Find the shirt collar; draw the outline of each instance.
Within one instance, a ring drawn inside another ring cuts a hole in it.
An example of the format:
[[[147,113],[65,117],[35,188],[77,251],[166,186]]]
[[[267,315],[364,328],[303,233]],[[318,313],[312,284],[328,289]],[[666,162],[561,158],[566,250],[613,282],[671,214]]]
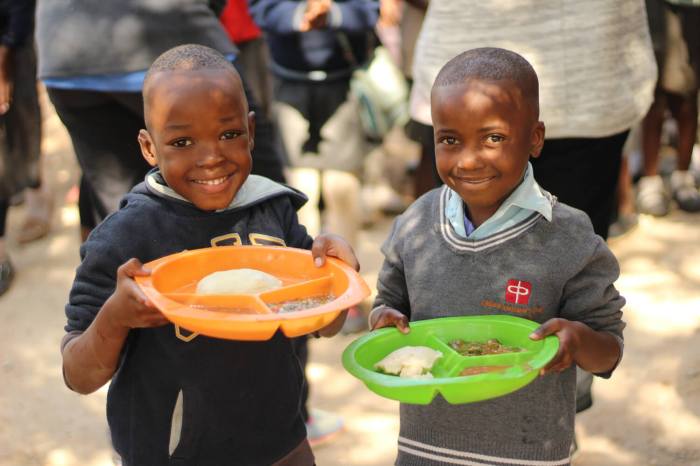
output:
[[[285,193],[295,195],[299,195],[300,193],[287,186],[275,182],[264,177],[250,174],[246,179],[230,203],[226,208],[216,210],[216,212],[222,212],[246,206],[269,197]],[[168,186],[157,167],[148,172],[145,178],[147,189],[161,196],[177,200],[192,205],[191,201],[182,196]]]
[[[523,220],[533,212],[538,212],[550,222],[552,218],[552,201],[535,181],[531,164],[528,162],[523,179],[519,185],[501,205],[495,213],[481,225],[469,233],[465,227],[471,224],[465,214],[463,201],[455,191],[449,189],[448,198],[445,207],[445,214],[456,233],[463,238],[480,238],[503,230]]]

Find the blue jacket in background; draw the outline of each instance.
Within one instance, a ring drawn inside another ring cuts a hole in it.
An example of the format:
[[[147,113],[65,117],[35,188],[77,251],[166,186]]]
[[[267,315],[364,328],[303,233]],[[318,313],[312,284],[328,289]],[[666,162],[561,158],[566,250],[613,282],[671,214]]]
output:
[[[273,72],[279,75],[285,70],[304,73],[316,71],[333,72],[340,75],[344,71],[350,71],[367,60],[369,45],[368,39],[378,19],[379,5],[376,0],[334,0],[329,15],[327,28],[300,33],[300,27],[306,5],[306,0],[250,0],[250,7],[255,21],[266,33],[273,64]]]

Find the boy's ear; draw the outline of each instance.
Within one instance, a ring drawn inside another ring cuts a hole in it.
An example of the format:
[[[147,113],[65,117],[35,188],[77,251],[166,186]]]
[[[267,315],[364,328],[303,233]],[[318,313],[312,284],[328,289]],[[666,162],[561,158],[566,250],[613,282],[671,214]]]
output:
[[[530,157],[534,158],[538,158],[540,155],[544,144],[545,136],[545,126],[542,121],[538,121],[535,126],[532,132],[531,137]]]
[[[248,132],[249,146],[249,150],[252,151],[254,147],[255,131],[255,112],[251,110],[248,114]]]
[[[138,136],[138,140],[141,150],[142,154],[144,158],[150,166],[155,167],[157,164],[157,158],[155,152],[155,146],[148,131],[144,129],[140,129]]]

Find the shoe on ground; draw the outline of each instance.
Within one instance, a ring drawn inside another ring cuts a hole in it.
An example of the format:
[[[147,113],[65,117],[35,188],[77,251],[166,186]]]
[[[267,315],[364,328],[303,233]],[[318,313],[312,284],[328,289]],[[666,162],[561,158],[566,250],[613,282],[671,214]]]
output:
[[[681,209],[687,212],[696,212],[700,211],[700,193],[695,183],[695,179],[691,173],[687,171],[674,171],[671,175],[670,182],[673,198]]]
[[[665,189],[663,179],[658,175],[654,176],[644,176],[639,179],[637,190],[637,208],[640,213],[659,217],[667,215],[670,209],[670,200]]]
[[[42,188],[37,189],[31,189],[26,191],[26,197],[27,211],[25,220],[21,227],[16,240],[21,244],[25,244],[40,239],[47,235],[50,229],[54,206],[53,200],[50,194]]]
[[[0,296],[4,294],[8,290],[15,275],[13,266],[8,256],[0,262]]]
[[[18,243],[25,244],[42,238],[46,236],[50,229],[50,224],[49,219],[31,216],[28,216],[22,225],[17,237]]]
[[[307,437],[309,442],[312,447],[328,442],[338,435],[343,430],[344,426],[343,420],[341,416],[320,409],[312,408],[309,413],[309,418],[306,423]]]

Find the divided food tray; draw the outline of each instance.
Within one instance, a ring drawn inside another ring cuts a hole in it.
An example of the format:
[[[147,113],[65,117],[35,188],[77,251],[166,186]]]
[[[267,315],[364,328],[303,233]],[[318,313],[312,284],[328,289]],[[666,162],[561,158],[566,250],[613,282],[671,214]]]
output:
[[[442,318],[410,322],[410,334],[404,335],[394,328],[380,329],[358,339],[349,345],[343,353],[343,366],[353,375],[363,381],[369,389],[384,397],[411,404],[429,404],[439,393],[448,403],[457,404],[474,402],[501,396],[522,388],[536,378],[538,373],[557,353],[560,343],[556,335],[537,341],[529,339],[529,334],[540,325],[536,322],[509,315],[486,315]],[[425,346],[441,352],[443,356],[435,362],[431,371],[435,378],[405,378],[379,372],[374,368],[375,364],[394,351],[405,346]],[[523,351],[489,355],[463,356],[449,346],[450,342],[457,339],[481,342],[496,338],[502,345],[520,347]],[[467,368],[483,366],[508,366],[501,371],[462,376],[460,372]]]
[[[329,324],[344,310],[359,303],[369,295],[369,289],[357,272],[340,260],[328,257],[323,267],[315,267],[310,251],[278,246],[221,246],[187,251],[167,256],[145,264],[152,271],[150,276],[136,278],[138,285],[159,310],[173,323],[187,330],[209,336],[237,340],[268,340],[279,328],[289,338],[314,332]],[[255,269],[276,276],[283,284],[281,288],[253,294],[217,295],[195,293],[197,282],[213,272],[242,268]],[[276,313],[279,303],[299,300],[319,298],[313,307],[291,312]]]

